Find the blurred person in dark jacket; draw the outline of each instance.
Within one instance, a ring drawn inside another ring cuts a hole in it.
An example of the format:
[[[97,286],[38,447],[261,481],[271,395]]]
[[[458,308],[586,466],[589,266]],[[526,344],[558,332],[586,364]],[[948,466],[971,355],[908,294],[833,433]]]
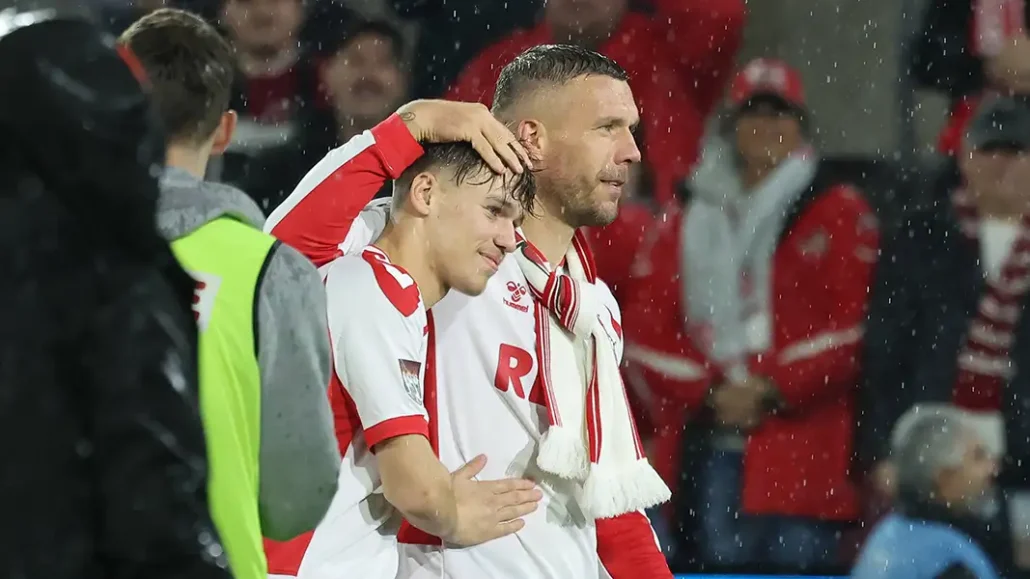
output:
[[[759,59],[746,64],[731,84],[727,140],[713,139],[689,183],[691,198],[683,210],[668,213],[645,247],[624,308],[629,372],[638,374],[650,391],[657,432],[652,457],[667,482],[678,485],[677,499],[683,520],[682,553],[694,550],[706,565],[757,565],[795,571],[835,563],[838,530],[858,517],[857,491],[849,475],[855,416],[853,401],[860,377],[856,356],[862,342],[868,287],[879,243],[878,222],[863,194],[831,173],[807,141],[807,112],[799,74],[782,60]],[[689,464],[681,465],[680,439],[698,447]],[[685,425],[698,432],[684,434]]]
[[[298,252],[261,231],[264,215],[243,191],[202,180],[210,156],[220,154],[231,140],[236,114],[228,108],[232,74],[231,50],[215,29],[194,14],[164,8],[139,19],[120,38],[139,59],[150,80],[151,94],[168,133],[166,163],[157,210],[158,229],[171,243],[177,257],[197,281],[194,302],[200,336],[200,393],[213,476],[210,489],[213,514],[237,579],[259,579],[267,575],[262,536],[285,541],[310,530],[321,521],[336,491],[340,460],[327,393],[331,374],[324,287],[313,264]]]
[[[891,493],[895,464],[887,458],[885,437],[901,414],[915,403],[928,401],[953,402],[992,421],[1003,457],[998,483],[1011,495],[1010,509],[1001,509],[1002,521],[1011,511],[1012,524],[1023,554],[1030,539],[1030,500],[1026,493],[1030,471],[1030,411],[1030,375],[1019,361],[1030,359],[1030,316],[1024,315],[1030,296],[1030,164],[1030,110],[1010,98],[985,100],[970,124],[959,161],[962,182],[942,204],[908,214],[885,248],[871,300],[864,362],[865,380],[861,437],[858,449],[862,464],[882,493]]]
[[[898,465],[897,479],[898,491],[894,512],[879,522],[864,546],[851,574],[854,579],[1000,579],[1002,567],[991,560],[990,554],[984,547],[989,511],[997,506],[993,484],[998,464],[977,429],[968,422],[964,413],[949,405],[929,404],[915,407],[900,419],[891,438],[891,454]]]
[[[205,443],[198,413],[195,327],[191,314],[192,284],[153,225],[159,187],[153,175],[162,162],[163,138],[138,81],[112,48],[112,41],[67,5],[21,1],[3,4],[0,40],[0,78],[7,89],[0,96],[0,127],[5,137],[0,157],[0,271],[0,316],[3,320],[0,344],[0,454],[4,461],[0,482],[0,509],[5,515],[0,526],[0,575],[34,579],[131,578],[228,579],[227,562],[208,513]]]
[[[293,136],[287,144],[262,151],[249,162],[245,176],[239,181],[241,188],[249,194],[267,214],[276,208],[291,192],[309,170],[328,153],[362,132],[370,129],[386,118],[407,99],[409,78],[404,39],[399,29],[386,20],[352,20],[336,37],[335,48],[327,48],[328,55],[321,67],[321,78],[327,103],[324,107],[309,107],[301,116]],[[391,190],[387,184],[381,194],[388,195]]]

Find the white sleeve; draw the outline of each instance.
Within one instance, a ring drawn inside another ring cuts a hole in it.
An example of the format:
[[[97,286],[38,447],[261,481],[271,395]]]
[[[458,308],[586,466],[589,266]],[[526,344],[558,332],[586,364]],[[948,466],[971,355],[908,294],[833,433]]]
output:
[[[423,382],[426,338],[425,313],[417,288],[407,275],[388,264],[370,265],[360,255],[338,258],[327,272],[326,284],[329,328],[333,351],[335,371],[345,390],[353,401],[369,448],[387,439],[408,434],[420,434],[428,437],[428,420],[423,401]],[[383,276],[374,274],[374,267],[393,269],[387,275],[395,284],[385,290],[380,285]]]

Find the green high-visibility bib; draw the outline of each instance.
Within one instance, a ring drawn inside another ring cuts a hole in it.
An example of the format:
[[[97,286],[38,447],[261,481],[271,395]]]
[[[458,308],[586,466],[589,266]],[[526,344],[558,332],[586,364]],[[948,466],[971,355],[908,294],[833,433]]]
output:
[[[255,302],[258,284],[275,239],[253,227],[228,217],[221,217],[172,242],[172,249],[182,265],[197,281],[193,307],[199,330],[199,357],[200,401],[209,459],[209,499],[213,519],[227,553],[234,576],[238,579],[267,579],[267,563],[264,553],[258,503],[261,394],[255,325]]]

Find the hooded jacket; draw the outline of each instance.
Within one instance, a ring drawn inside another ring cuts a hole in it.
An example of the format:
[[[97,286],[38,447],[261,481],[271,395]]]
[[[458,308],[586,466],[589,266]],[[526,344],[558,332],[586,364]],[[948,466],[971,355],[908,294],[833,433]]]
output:
[[[265,536],[278,539],[292,538],[315,527],[324,515],[335,492],[340,461],[326,392],[331,364],[326,326],[324,290],[314,265],[294,249],[277,241],[270,248],[255,290],[254,332],[261,385],[260,452],[259,460],[260,484],[259,500],[262,528]],[[264,214],[244,192],[229,186],[203,181],[180,169],[168,167],[162,179],[157,214],[158,229],[169,242],[187,236],[209,222],[226,216],[261,230]]]
[[[0,349],[0,449],[5,462],[0,477],[0,542],[0,575],[30,579],[149,578],[228,579],[231,575],[207,510],[205,444],[196,402],[196,335],[190,313],[192,283],[153,226],[158,185],[150,169],[163,157],[163,139],[140,86],[104,36],[68,6],[42,1],[0,3],[0,78],[15,89],[0,93],[0,124],[5,138],[0,148],[0,308],[3,325]]]

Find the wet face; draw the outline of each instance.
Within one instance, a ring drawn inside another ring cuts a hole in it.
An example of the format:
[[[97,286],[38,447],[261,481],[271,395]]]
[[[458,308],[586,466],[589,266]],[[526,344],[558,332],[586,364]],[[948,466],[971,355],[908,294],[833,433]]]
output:
[[[440,190],[430,205],[430,213],[427,220],[427,237],[433,241],[431,251],[437,272],[446,286],[468,295],[478,295],[483,292],[489,279],[496,271],[504,257],[515,249],[515,230],[523,215],[520,207],[504,190],[501,178],[489,178],[483,174],[471,176],[458,186],[445,172],[436,182]]]
[[[962,459],[957,466],[946,469],[940,474],[938,488],[941,497],[953,507],[973,511],[977,511],[987,498],[992,487],[997,471],[997,461],[978,436],[969,430],[960,440]]]
[[[745,164],[767,167],[775,167],[781,163],[804,142],[801,124],[795,113],[785,106],[764,103],[746,107],[739,112],[735,124],[737,148]]]
[[[328,61],[324,70],[324,80],[338,117],[363,120],[374,123],[386,118],[401,102],[407,91],[406,77],[395,55],[395,48],[390,39],[374,32],[361,33],[349,42]]]
[[[244,52],[260,57],[270,58],[295,45],[300,28],[303,22],[303,8],[300,0],[226,0],[223,9],[223,20],[237,48]]]
[[[630,176],[630,168],[640,162],[641,155],[634,138],[633,131],[640,120],[629,84],[606,76],[585,76],[574,80],[544,96],[552,109],[561,113],[546,117],[546,141],[542,146],[542,168],[537,173],[539,200],[546,210],[572,227],[607,225],[616,219],[624,187]]]

